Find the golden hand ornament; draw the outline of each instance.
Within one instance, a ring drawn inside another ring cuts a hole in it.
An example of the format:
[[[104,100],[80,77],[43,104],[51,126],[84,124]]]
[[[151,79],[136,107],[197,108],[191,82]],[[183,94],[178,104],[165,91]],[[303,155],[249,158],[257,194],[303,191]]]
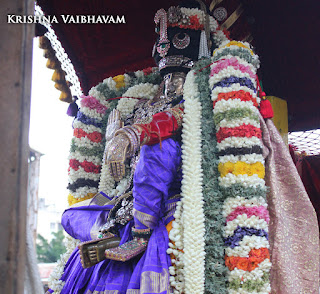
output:
[[[120,181],[125,175],[125,165],[124,163],[126,159],[129,155],[130,142],[129,138],[125,135],[124,134],[120,134],[116,136],[109,142],[108,146],[108,150],[106,156],[106,163],[109,167],[110,172],[113,177],[114,177],[115,181]]]

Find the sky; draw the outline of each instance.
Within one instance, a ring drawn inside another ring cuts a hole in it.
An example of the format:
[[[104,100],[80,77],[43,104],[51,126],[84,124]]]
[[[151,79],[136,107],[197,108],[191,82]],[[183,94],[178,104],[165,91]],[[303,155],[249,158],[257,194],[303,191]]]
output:
[[[54,203],[61,212],[67,208],[67,200],[68,192],[66,188],[68,181],[68,173],[67,175],[69,150],[73,131],[72,126],[73,117],[69,117],[66,113],[69,104],[58,100],[61,92],[55,89],[54,84],[51,78],[54,71],[46,67],[46,60],[43,56],[43,50],[38,47],[38,38],[34,38],[33,51],[32,84],[30,125],[29,136],[29,143],[30,147],[44,154],[41,158],[40,165],[39,198],[45,198],[48,205]]]

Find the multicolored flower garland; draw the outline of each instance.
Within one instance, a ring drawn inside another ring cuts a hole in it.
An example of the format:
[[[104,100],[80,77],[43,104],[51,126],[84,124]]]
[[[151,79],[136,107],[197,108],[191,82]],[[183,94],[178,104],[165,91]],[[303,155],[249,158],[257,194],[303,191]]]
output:
[[[225,264],[229,269],[229,293],[270,293],[269,272],[271,266],[268,248],[268,227],[269,217],[265,200],[266,188],[264,182],[264,160],[262,156],[261,133],[258,117],[257,108],[260,101],[256,94],[256,82],[254,78],[258,60],[246,44],[231,42],[232,43],[216,50],[210,68],[212,75],[209,80],[205,70],[203,75],[197,73],[186,81],[186,92],[193,102],[191,109],[198,112],[196,117],[201,117],[197,100],[203,101],[203,95],[209,96],[207,84],[213,89],[211,95],[214,105],[214,118],[217,142],[215,153],[219,155],[219,163],[217,167],[220,173],[219,183],[220,189],[218,199],[225,199],[223,207],[223,215],[227,224],[224,230],[226,250]],[[74,137],[70,155],[69,188],[72,192],[70,204],[90,198],[100,189],[107,191],[111,189],[111,194],[118,194],[126,185],[125,181],[116,187],[114,182],[108,178],[99,181],[104,143],[105,118],[112,107],[107,99],[123,96],[140,98],[143,91],[143,96],[153,95],[160,78],[154,71],[146,75],[142,70],[133,76],[125,75],[114,78],[109,78],[90,91],[91,96],[82,98],[80,111],[74,123]],[[176,290],[185,289],[186,293],[215,293],[207,289],[207,283],[213,289],[217,289],[218,282],[214,284],[208,281],[207,276],[213,261],[206,265],[206,291],[204,287],[204,250],[210,243],[206,232],[206,246],[203,241],[204,227],[204,219],[202,209],[202,189],[195,185],[185,188],[192,183],[202,184],[202,168],[196,174],[197,180],[194,182],[184,176],[183,200],[176,212],[177,221],[170,237],[176,243],[171,245],[172,251],[177,257],[176,266],[170,269],[172,285],[176,285]],[[197,158],[201,162],[201,152],[196,150],[202,143],[195,139],[195,146],[187,146],[192,141],[185,140],[184,145],[185,158]],[[189,133],[188,138],[194,138],[201,133],[199,124],[194,125],[184,118],[184,134]],[[125,98],[117,107],[127,114],[131,112],[136,102],[134,98]],[[223,281],[224,271],[222,266],[217,266],[213,275],[219,273]],[[190,218],[189,208],[197,204],[197,212]],[[212,253],[209,248],[207,255],[212,254],[219,265],[219,254]],[[189,175],[185,160],[184,174]],[[206,83],[206,90],[201,89],[201,83]],[[207,193],[206,180],[204,180],[204,193]],[[206,224],[209,212],[205,208]],[[182,233],[184,237],[180,245],[179,237]],[[192,233],[198,231],[196,240]],[[206,150],[202,150],[202,156],[206,156]],[[211,213],[219,213],[219,207]],[[199,195],[192,200],[191,195]],[[204,144],[204,149],[209,147]],[[178,253],[183,248],[183,253]],[[193,132],[191,126],[195,127]]]
[[[105,79],[102,83],[91,89],[88,96],[81,96],[80,108],[76,118],[73,123],[74,132],[74,136],[72,140],[69,158],[69,181],[68,188],[70,192],[68,200],[70,206],[83,200],[90,199],[99,191],[109,192],[111,196],[120,195],[127,185],[128,177],[124,178],[116,185],[107,168],[103,163],[103,156],[105,145],[105,141],[104,136],[109,113],[116,107],[120,112],[127,113],[132,112],[135,104],[138,100],[130,98],[122,98],[126,102],[118,103],[118,99],[114,100],[109,100],[123,96],[142,98],[142,97],[149,98],[153,97],[158,88],[161,79],[158,68],[148,68],[143,70],[135,72],[129,75],[127,74]],[[61,256],[57,266],[50,277],[49,283],[50,289],[54,290],[53,294],[59,294],[63,288],[64,282],[59,279],[63,275],[65,264],[73,251],[80,242],[67,235],[67,252]]]
[[[233,41],[223,45],[214,52],[209,83],[212,90],[211,97],[214,104],[213,110],[219,154],[219,162],[218,169],[220,174],[219,181],[220,189],[226,197],[223,209],[223,215],[227,221],[224,230],[224,239],[226,247],[225,263],[229,270],[229,293],[271,293],[269,274],[271,266],[269,251],[268,232],[269,216],[266,201],[266,188],[264,180],[265,171],[262,153],[261,132],[259,121],[257,105],[260,101],[257,95],[255,74],[258,64],[258,59],[247,44]]]
[[[125,179],[115,187],[115,183],[109,173],[104,170],[103,176],[101,179],[101,168],[103,168],[103,154],[105,146],[105,141],[104,137],[106,126],[107,117],[111,110],[118,104],[118,109],[122,112],[124,116],[132,112],[134,106],[138,99],[126,98],[120,100],[109,100],[124,96],[141,98],[144,97],[152,97],[157,90],[161,79],[157,68],[150,68],[130,74],[126,74],[108,78],[98,85],[90,90],[89,96],[82,96],[80,102],[80,108],[76,118],[73,124],[74,131],[69,158],[69,167],[68,171],[69,177],[68,186],[69,192],[68,201],[70,206],[81,201],[92,198],[99,190],[116,195],[122,188],[126,186]]]

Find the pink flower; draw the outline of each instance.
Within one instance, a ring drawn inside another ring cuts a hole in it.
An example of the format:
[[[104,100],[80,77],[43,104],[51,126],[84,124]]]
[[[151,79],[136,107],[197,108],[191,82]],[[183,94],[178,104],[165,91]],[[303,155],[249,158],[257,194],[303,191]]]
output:
[[[242,64],[240,64],[238,60],[235,57],[231,57],[231,58],[219,60],[219,61],[214,64],[216,64],[212,69],[210,75],[210,76],[214,76],[214,75],[219,73],[222,70],[230,66],[234,67],[236,70],[240,70],[243,73],[247,73],[249,74],[251,78],[256,79],[256,77],[253,73],[250,67],[251,66],[246,66]]]
[[[83,96],[85,95],[81,96],[81,107],[88,107],[88,108],[96,110],[99,113],[104,114],[107,109],[107,107],[106,107],[100,103],[97,99],[91,96]]]
[[[260,218],[260,219],[264,219],[268,224],[270,219],[269,217],[269,213],[267,209],[263,206],[260,206],[248,207],[239,206],[229,214],[226,219],[227,222],[231,221],[237,218],[237,216],[244,214],[246,214],[249,219],[252,216],[256,216]]]

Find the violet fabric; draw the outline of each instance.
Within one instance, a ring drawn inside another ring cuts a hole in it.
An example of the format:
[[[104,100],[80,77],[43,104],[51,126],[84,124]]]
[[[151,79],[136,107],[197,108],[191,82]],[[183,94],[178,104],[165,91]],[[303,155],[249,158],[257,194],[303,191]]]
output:
[[[172,218],[172,211],[178,198],[172,199],[172,196],[180,193],[182,175],[181,170],[181,151],[180,144],[172,139],[162,141],[162,147],[158,144],[150,146],[143,146],[140,155],[140,159],[137,165],[134,177],[134,187],[133,191],[134,201],[134,207],[137,211],[150,216],[150,227],[153,231],[146,250],[142,255],[125,262],[106,260],[88,269],[82,269],[78,249],[74,251],[67,262],[61,279],[65,284],[61,294],[80,293],[103,293],[107,290],[118,291],[117,294],[127,293],[128,289],[140,289],[144,293],[170,293],[168,268],[171,264],[170,256],[166,252],[169,241],[166,225]],[[74,207],[65,211],[62,218],[62,223],[67,233],[73,237],[82,241],[86,241],[91,239],[90,233],[93,226],[105,223],[109,212],[112,206],[108,205],[102,206],[94,205],[92,206]],[[138,228],[148,227],[139,221],[139,216],[118,229],[122,244],[132,239],[131,229],[134,224]],[[162,292],[150,292],[152,281],[145,279],[151,273],[162,277],[161,286]]]

